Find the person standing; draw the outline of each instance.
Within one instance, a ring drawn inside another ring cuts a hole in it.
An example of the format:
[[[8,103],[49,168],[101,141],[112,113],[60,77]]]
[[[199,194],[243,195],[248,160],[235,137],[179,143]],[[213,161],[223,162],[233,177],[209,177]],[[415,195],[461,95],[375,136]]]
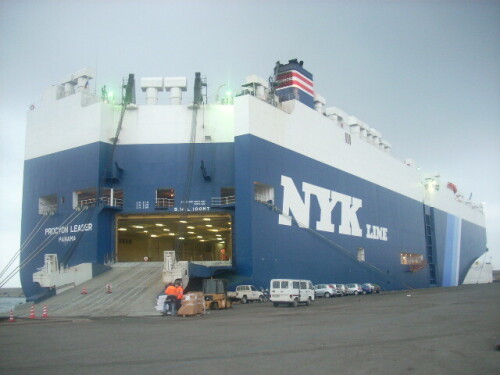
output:
[[[180,308],[182,299],[184,292],[184,290],[181,283],[177,281],[176,286],[176,306],[177,310]]]
[[[165,293],[167,296],[164,306],[164,313],[172,315],[175,315],[176,311],[176,303],[177,293],[176,288],[173,283],[169,283],[166,289],[165,288]]]

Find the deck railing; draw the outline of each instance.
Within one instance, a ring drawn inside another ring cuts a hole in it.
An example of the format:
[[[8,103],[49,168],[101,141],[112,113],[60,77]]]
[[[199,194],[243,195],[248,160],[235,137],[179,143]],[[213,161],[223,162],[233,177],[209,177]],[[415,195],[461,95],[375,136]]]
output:
[[[54,214],[57,210],[57,204],[52,204],[54,205],[45,205],[41,207],[40,206],[39,214],[44,215],[50,215]]]
[[[160,208],[165,208],[174,207],[175,205],[175,199],[167,198],[156,198],[156,203],[155,207]]]
[[[222,197],[212,197],[211,202],[212,206],[231,206],[235,205],[235,196],[224,196]]]
[[[101,203],[107,206],[114,207],[123,207],[123,199],[119,198],[115,198],[111,199],[110,197],[101,197],[100,200]],[[81,208],[90,206],[96,204],[97,200],[96,198],[89,198],[87,199],[83,199],[78,201],[77,207]]]

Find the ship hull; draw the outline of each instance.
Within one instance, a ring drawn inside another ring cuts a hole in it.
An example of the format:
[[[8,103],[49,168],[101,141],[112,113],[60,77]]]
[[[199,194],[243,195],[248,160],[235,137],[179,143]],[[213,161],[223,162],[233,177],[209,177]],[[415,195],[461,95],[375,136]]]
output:
[[[42,218],[37,211],[38,197],[57,190],[59,201],[57,213],[44,219],[43,225],[23,251],[21,261],[25,261],[38,252],[21,271],[24,292],[28,297],[40,294],[44,290],[32,281],[32,274],[43,265],[44,253],[57,254],[60,260],[66,259],[68,267],[82,263],[104,264],[117,260],[120,246],[117,233],[117,218],[129,215],[158,216],[176,215],[184,209],[187,214],[222,213],[229,215],[232,221],[233,271],[224,275],[236,283],[243,281],[265,287],[271,278],[294,278],[309,279],[316,283],[376,282],[386,289],[418,288],[459,285],[475,259],[485,251],[485,228],[469,222],[405,196],[252,135],[238,136],[236,142],[196,146],[196,158],[204,156],[212,179],[208,183],[198,169],[193,171],[189,202],[204,202],[204,206],[181,205],[180,198],[174,206],[164,209],[155,208],[154,190],[166,184],[182,193],[186,182],[189,145],[123,145],[116,148],[116,161],[123,169],[123,178],[109,184],[124,191],[125,199],[122,207],[95,205],[75,212],[71,200],[72,193],[82,187],[98,186],[111,145],[98,143],[26,161],[25,174],[26,187],[24,192],[23,239],[27,238]],[[235,204],[227,207],[212,207],[210,202],[221,186],[235,186],[236,196]],[[401,253],[421,254],[425,260],[432,256],[432,263],[413,273],[401,260]],[[273,187],[274,198],[263,202],[255,196],[255,181]],[[320,196],[325,191],[341,198],[327,214],[321,213],[325,208]],[[361,202],[357,210],[342,212],[342,199]],[[431,244],[426,241],[425,219],[426,211],[432,220]],[[331,226],[326,230],[318,225],[328,215]],[[291,195],[297,198],[294,206],[285,204]],[[429,267],[435,267],[435,277],[431,275]],[[359,259],[359,249],[363,249],[363,260]],[[384,229],[375,234],[374,227]],[[304,182],[310,188],[304,191]],[[316,195],[306,192],[316,190]]]

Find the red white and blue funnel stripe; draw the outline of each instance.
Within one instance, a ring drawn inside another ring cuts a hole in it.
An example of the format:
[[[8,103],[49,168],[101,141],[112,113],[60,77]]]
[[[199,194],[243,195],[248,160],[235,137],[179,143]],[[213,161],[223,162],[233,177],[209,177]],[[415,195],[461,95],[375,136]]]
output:
[[[288,87],[296,87],[304,91],[309,94],[313,97],[314,95],[313,84],[312,80],[310,80],[303,75],[299,71],[293,70],[278,75],[277,80],[278,83],[277,90]]]
[[[290,60],[288,64],[278,64],[275,78],[276,90],[276,94],[280,97],[281,101],[296,99],[313,108],[314,108],[314,96],[313,79],[312,74],[302,67],[303,62],[299,62],[296,60]]]

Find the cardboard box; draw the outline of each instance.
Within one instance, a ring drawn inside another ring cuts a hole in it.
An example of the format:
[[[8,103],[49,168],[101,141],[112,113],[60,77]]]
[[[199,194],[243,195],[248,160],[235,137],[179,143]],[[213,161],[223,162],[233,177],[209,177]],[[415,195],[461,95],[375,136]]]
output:
[[[190,316],[197,315],[205,313],[205,307],[203,293],[201,292],[195,292],[189,293],[184,295],[181,302],[181,306],[178,311],[176,315]]]

